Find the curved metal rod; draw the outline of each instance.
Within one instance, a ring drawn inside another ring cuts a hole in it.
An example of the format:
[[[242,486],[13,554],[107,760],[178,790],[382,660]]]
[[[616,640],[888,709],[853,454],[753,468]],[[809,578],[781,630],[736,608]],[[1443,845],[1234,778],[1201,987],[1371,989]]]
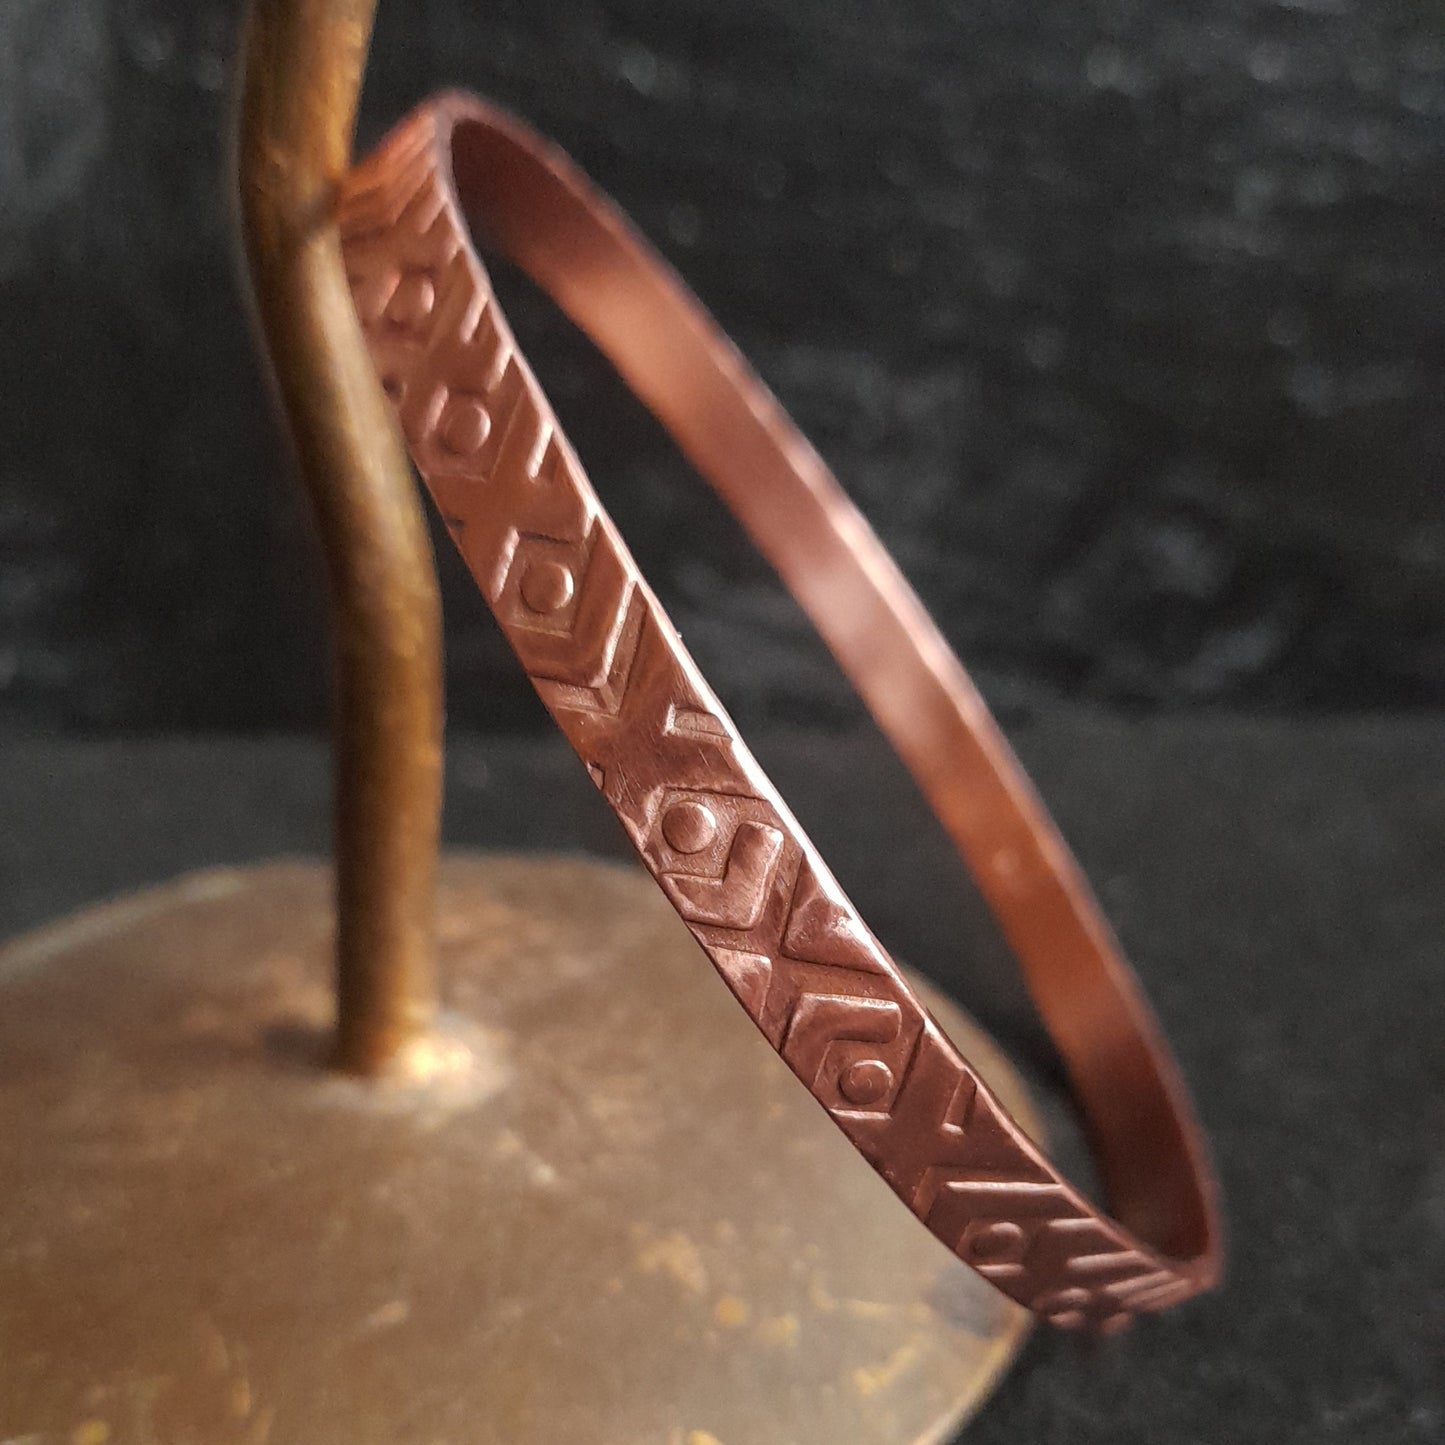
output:
[[[376,0],[252,0],[247,27],[236,155],[242,223],[258,319],[318,524],[327,566],[335,643],[336,711],[334,732],[338,1019],[333,1062],[349,1072],[377,1074],[398,1066],[432,1022],[437,1004],[432,952],[433,891],[439,828],[442,752],[441,620],[434,560],[411,470],[389,416],[353,310],[333,214],[336,191],[350,163],[356,111]]]

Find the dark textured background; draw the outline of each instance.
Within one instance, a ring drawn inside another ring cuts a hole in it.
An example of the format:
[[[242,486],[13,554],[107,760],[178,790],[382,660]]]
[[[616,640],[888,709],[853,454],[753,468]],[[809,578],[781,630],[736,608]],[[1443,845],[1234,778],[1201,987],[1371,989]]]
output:
[[[1445,224],[1445,4],[1440,0],[722,0],[384,0],[363,139],[439,84],[470,84],[513,104],[566,144],[627,205],[739,339],[874,520],[983,681],[1098,885],[1178,1048],[1218,1154],[1232,1222],[1228,1289],[1095,1353],[1043,1335],[968,1436],[976,1441],[1428,1445],[1445,1438],[1445,1090],[1440,953],[1445,835],[1441,715],[1355,721],[1302,715],[1445,705]],[[0,935],[192,866],[325,844],[325,761],[314,739],[15,742],[17,730],[315,728],[325,716],[321,616],[311,542],[249,347],[221,178],[238,0],[0,0]],[[802,623],[709,500],[577,338],[523,292],[517,326],[594,476],[710,675],[743,722],[847,724],[853,708]],[[760,752],[880,934],[979,1013],[1017,1056],[1046,1067],[1011,974],[960,907],[954,872],[877,743],[763,729]],[[449,767],[449,835],[460,845],[620,850],[622,837],[558,740],[458,739]],[[444,542],[453,717],[480,729],[534,722],[538,710]],[[1276,718],[1109,716],[1120,707],[1276,711]]]
[[[1445,7],[1437,0],[666,0],[383,0],[364,138],[438,84],[461,82],[510,102],[567,145],[619,196],[740,340],[867,510],[997,701],[1026,703],[1058,693],[1132,705],[1298,708],[1417,707],[1445,701],[1445,481],[1440,460],[1445,260]],[[0,725],[77,728],[310,726],[324,717],[319,605],[309,535],[248,346],[222,179],[228,80],[238,0],[4,0],[0,29]],[[594,475],[700,658],[740,718],[844,720],[852,707],[795,613],[657,435],[550,312],[524,305],[518,327]],[[480,726],[531,722],[537,710],[450,554],[444,554],[455,718]]]

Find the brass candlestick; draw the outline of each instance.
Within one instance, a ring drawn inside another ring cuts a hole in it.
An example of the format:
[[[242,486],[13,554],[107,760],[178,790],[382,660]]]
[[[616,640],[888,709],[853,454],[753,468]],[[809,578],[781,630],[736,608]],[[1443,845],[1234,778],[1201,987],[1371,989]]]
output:
[[[236,156],[256,311],[328,559],[338,678],[335,870],[297,863],[203,873],[56,924],[0,950],[0,1439],[90,1445],[192,1441],[199,1445],[620,1445],[919,1445],[944,1439],[998,1380],[1025,1334],[1026,1318],[910,1221],[749,1025],[663,899],[639,871],[562,857],[437,857],[441,736],[440,613],[417,496],[351,309],[331,205],[349,150],[374,0],[253,0]],[[1035,1127],[1026,1094],[992,1045],[944,999],[929,1004],[1025,1125]]]

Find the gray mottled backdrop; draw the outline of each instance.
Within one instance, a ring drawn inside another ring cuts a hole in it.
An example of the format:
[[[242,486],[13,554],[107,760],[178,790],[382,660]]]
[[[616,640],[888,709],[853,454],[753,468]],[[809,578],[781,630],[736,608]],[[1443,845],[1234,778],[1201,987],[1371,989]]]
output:
[[[509,0],[382,0],[364,139],[438,84],[485,89],[550,130],[623,200],[741,342],[868,512],[994,696],[1008,704],[1064,692],[1120,704],[1335,708],[1425,705],[1445,701],[1445,478],[1441,460],[1445,227],[1445,7],[1435,0]],[[229,77],[239,19],[237,0],[5,0],[0,33],[0,724],[78,728],[297,726],[325,717],[320,608],[310,536],[248,344],[223,178]],[[797,615],[654,429],[550,310],[523,295],[518,327],[597,481],[702,660],[740,716],[842,718],[850,705]],[[443,541],[454,718],[482,726],[526,723],[537,712]]]

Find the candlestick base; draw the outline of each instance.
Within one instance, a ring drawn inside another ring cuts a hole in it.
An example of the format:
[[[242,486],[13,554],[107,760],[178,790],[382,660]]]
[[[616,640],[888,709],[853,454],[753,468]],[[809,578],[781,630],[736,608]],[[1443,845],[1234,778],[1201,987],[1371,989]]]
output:
[[[206,1445],[832,1445],[919,1445],[944,1439],[996,1384],[1026,1334],[1027,1317],[933,1241],[861,1162],[738,1009],[655,887],[639,871],[581,859],[469,856],[444,860],[439,885],[439,962],[450,1011],[438,1039],[394,1079],[365,1082],[321,1069],[332,1013],[330,872],[295,862],[202,873],[54,925],[0,950],[0,1439],[95,1445],[184,1440]],[[922,985],[941,1022],[1024,1122],[1035,1126],[1021,1083],[984,1034]]]

